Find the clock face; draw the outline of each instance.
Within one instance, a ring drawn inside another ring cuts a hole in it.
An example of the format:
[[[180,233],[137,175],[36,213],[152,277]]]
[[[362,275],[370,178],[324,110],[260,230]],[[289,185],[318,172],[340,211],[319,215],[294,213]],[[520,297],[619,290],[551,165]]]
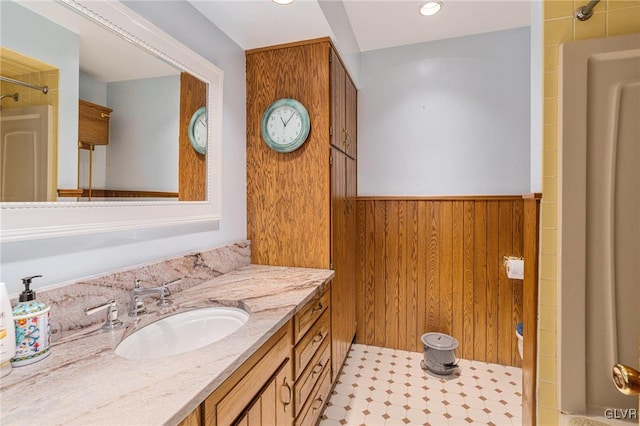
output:
[[[206,152],[208,138],[207,125],[207,114],[206,107],[200,107],[193,115],[189,124],[188,133],[191,145],[197,152],[204,155]]]
[[[269,117],[267,127],[267,133],[273,142],[280,145],[287,145],[291,143],[299,137],[302,131],[302,120],[300,116],[292,107],[286,106],[281,106],[283,107],[276,108]]]
[[[201,115],[196,121],[194,129],[194,135],[195,143],[199,146],[205,148],[207,143],[207,132],[206,115]]]
[[[309,116],[307,111],[301,103],[293,99],[286,98],[277,100],[268,107],[263,116],[261,126],[262,137],[269,147],[278,152],[290,152],[300,147],[305,141],[309,135],[310,125]]]

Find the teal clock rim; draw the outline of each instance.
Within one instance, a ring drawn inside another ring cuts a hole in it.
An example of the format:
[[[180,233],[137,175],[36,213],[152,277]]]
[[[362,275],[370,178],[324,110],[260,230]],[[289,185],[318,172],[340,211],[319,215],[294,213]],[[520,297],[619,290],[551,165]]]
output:
[[[196,110],[192,116],[188,126],[188,134],[192,147],[199,153],[205,156],[206,152],[206,146],[201,146],[195,142],[194,128],[197,120],[203,115],[207,116],[206,115],[206,105]]]
[[[261,134],[264,141],[270,148],[278,152],[286,153],[291,152],[299,148],[306,140],[310,132],[310,120],[308,112],[302,103],[292,98],[282,98],[273,102],[265,111],[262,117],[261,124]],[[280,144],[272,140],[267,131],[267,126],[268,120],[274,110],[282,107],[287,106],[295,109],[301,119],[302,132],[300,134],[295,140],[287,144]]]

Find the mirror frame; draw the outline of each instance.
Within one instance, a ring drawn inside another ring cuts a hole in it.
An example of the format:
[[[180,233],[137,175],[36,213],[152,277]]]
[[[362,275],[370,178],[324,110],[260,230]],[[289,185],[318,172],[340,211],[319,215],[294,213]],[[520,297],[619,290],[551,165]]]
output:
[[[54,0],[50,2],[31,2],[27,7],[34,11],[42,7],[46,17],[57,11],[64,13],[67,7],[137,45],[181,70],[189,73],[207,84],[207,103],[208,141],[206,161],[206,201],[141,201],[43,202],[1,203],[0,243],[139,229],[186,225],[188,229],[199,228],[206,230],[218,229],[221,209],[221,142],[223,71],[118,1],[108,0]]]

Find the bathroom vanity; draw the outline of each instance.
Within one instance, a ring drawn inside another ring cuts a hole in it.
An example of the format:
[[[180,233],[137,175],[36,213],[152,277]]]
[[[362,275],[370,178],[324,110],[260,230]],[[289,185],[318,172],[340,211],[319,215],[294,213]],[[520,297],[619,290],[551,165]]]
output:
[[[313,424],[320,414],[331,388],[330,369],[330,283],[334,271],[327,270],[249,265],[172,295],[173,306],[161,308],[147,300],[148,313],[135,319],[121,313],[120,317],[125,324],[120,330],[102,331],[101,322],[56,341],[48,358],[27,367],[17,368],[2,380],[2,412],[0,421],[3,425],[48,424],[228,424],[245,417],[249,421],[262,409],[261,419],[270,414],[280,424]],[[183,311],[210,306],[234,306],[250,313],[248,322],[231,335],[202,348],[181,354],[153,359],[131,360],[115,355],[114,350],[122,340],[151,322]]]
[[[328,398],[331,387],[330,318],[330,286],[320,286],[311,299],[217,389],[209,396],[179,424],[186,426],[242,424],[249,425],[310,425],[315,424]]]

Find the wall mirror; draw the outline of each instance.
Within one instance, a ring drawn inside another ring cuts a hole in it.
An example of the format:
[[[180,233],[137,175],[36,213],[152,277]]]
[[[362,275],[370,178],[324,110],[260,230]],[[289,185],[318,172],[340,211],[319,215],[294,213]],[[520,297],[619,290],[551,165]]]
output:
[[[37,71],[29,83],[33,87],[22,89],[20,103],[12,97],[17,92],[3,76],[1,95],[10,94],[2,100],[3,129],[6,117],[29,103],[49,105],[49,124],[35,127],[54,136],[36,163],[47,163],[46,173],[39,170],[34,175],[51,177],[39,185],[40,198],[3,197],[1,235],[2,242],[186,223],[216,223],[219,218],[219,191],[222,96],[222,71],[120,3],[113,1],[79,1],[69,0],[31,1],[2,1],[2,57],[10,64],[26,65]],[[106,107],[96,116],[108,120],[108,140],[95,142],[83,129],[83,103],[91,109]],[[2,161],[3,167],[24,170],[18,163]],[[19,150],[35,151],[29,140]],[[41,87],[49,85],[48,94],[41,94]]]

